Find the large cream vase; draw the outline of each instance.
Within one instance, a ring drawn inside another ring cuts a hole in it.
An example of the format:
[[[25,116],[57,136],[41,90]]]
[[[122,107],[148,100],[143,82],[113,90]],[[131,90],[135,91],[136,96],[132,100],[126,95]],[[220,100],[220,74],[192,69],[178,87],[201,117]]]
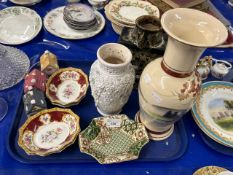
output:
[[[140,110],[136,116],[138,120],[144,124],[148,131],[150,138],[154,140],[164,140],[172,134],[174,127],[174,123],[182,117],[192,106],[196,96],[200,89],[201,80],[195,70],[195,66],[198,60],[206,48],[215,46],[223,43],[226,39],[228,34],[227,30],[223,24],[213,16],[197,10],[182,8],[175,8],[164,13],[161,19],[161,24],[166,33],[169,35],[168,43],[163,57],[155,60],[148,64],[141,75],[139,87],[139,94]]]

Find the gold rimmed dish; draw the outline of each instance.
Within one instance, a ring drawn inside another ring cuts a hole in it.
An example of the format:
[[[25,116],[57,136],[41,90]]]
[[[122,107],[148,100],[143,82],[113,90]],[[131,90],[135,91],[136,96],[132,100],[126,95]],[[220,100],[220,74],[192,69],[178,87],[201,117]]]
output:
[[[29,155],[33,155],[46,156],[50,154],[60,152],[69,146],[74,143],[80,131],[79,119],[80,120],[79,116],[72,112],[70,109],[53,108],[51,109],[47,109],[40,112],[34,115],[27,119],[25,123],[23,124],[19,130],[19,134],[18,143],[21,148]]]

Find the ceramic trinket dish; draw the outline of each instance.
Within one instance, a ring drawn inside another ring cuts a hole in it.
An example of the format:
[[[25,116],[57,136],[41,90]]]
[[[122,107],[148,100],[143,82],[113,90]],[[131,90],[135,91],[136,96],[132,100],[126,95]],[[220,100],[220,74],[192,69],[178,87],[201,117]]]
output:
[[[44,25],[47,31],[56,36],[64,39],[68,39],[75,40],[84,39],[92,37],[96,35],[102,31],[105,25],[105,20],[102,14],[97,11],[94,12],[97,20],[96,25],[86,30],[75,30],[69,27],[65,22],[63,18],[64,17],[63,14],[65,6],[63,6],[55,9],[54,9],[47,14],[44,19]]]
[[[135,78],[135,72],[131,64],[132,55],[129,49],[121,44],[113,43],[110,43],[103,45],[98,49],[97,54],[98,59],[92,64],[89,77],[92,95],[95,101],[95,104],[97,108],[99,113],[104,116],[109,115],[116,114],[120,113],[123,107],[126,103],[132,91]]]
[[[204,133],[217,142],[226,146],[233,148],[232,124],[233,104],[233,84],[229,82],[219,81],[213,81],[211,82],[207,82],[202,85],[202,89],[200,93],[197,97],[195,105],[192,108],[193,117],[195,121]]]
[[[157,140],[163,140],[167,138],[172,134],[175,122],[181,118],[185,113],[191,109],[196,97],[200,90],[201,80],[200,76],[195,72],[195,68],[197,61],[207,47],[211,47],[222,44],[226,39],[228,34],[225,26],[218,20],[214,17],[206,13],[193,9],[178,8],[167,11],[163,14],[161,20],[161,24],[164,30],[169,36],[167,46],[163,57],[158,58],[147,65],[141,75],[139,86],[139,95],[140,111],[136,118],[145,125],[149,133],[150,139]],[[200,21],[204,25],[199,25]]]
[[[29,70],[30,65],[30,61],[27,55],[22,51],[12,47],[4,46],[0,44],[0,63],[1,61],[0,68],[0,90],[3,90],[13,86],[20,82],[25,76]]]
[[[196,66],[196,69],[200,76],[202,80],[203,80],[207,79],[210,72],[212,66],[212,62],[213,58],[212,56],[205,56],[205,57],[199,60]]]
[[[99,10],[103,9],[105,5],[110,1],[108,0],[88,0],[88,1],[92,6],[94,9]]]
[[[62,107],[66,107],[78,104],[85,96],[86,95],[89,84],[87,75],[81,70],[76,68],[62,68],[64,69],[59,69],[58,71],[51,75],[47,82],[46,87],[46,96],[48,97],[52,104],[57,105]]]
[[[53,109],[44,110],[29,118],[27,120],[22,126],[19,130],[19,136],[18,143],[21,148],[29,155],[33,155],[46,156],[50,154],[60,152],[72,144],[73,144],[76,138],[80,131],[79,120],[79,116],[73,113],[70,109],[52,108]]]
[[[41,71],[45,73],[45,74],[49,76],[51,75],[59,69],[58,61],[57,60],[57,56],[50,52],[46,50],[42,56],[40,58],[40,63]]]
[[[25,92],[27,93],[23,96],[24,106],[25,111],[28,116],[34,115],[36,113],[47,108],[47,104],[45,98],[44,92],[36,89],[32,89],[32,90]]]
[[[37,69],[33,69],[30,73],[25,76],[24,89],[24,93],[25,93],[30,90],[34,89],[38,89],[44,92],[45,91],[46,81],[47,79],[45,74]]]
[[[4,9],[0,11],[0,43],[10,45],[16,45],[25,43],[31,40],[37,36],[40,31],[42,27],[42,21],[40,17],[35,11],[25,7],[13,6],[14,7],[9,7]]]
[[[212,76],[214,76],[216,78],[221,79],[226,75],[227,75],[232,68],[232,67],[231,63],[227,62],[228,61],[222,60],[212,59],[214,63],[213,64],[211,68],[211,72]]]
[[[137,159],[139,156],[140,151],[149,141],[146,131],[143,125],[134,121],[129,119],[126,115],[113,115],[115,116],[102,117],[94,118],[90,124],[85,130],[80,133],[79,137],[79,141],[80,151],[88,154],[95,158],[100,164],[106,164],[117,163]]]
[[[92,8],[84,4],[80,3],[70,3],[72,4],[68,4],[64,9],[63,14],[64,15],[63,18],[67,25],[71,28],[77,30],[86,30],[96,25],[97,21],[96,16]]]

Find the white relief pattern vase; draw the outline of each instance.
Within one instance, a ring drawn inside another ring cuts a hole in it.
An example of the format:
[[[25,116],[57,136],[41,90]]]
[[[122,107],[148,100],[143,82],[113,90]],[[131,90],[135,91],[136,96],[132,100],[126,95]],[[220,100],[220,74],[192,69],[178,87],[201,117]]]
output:
[[[104,116],[110,115],[117,114],[121,112],[122,108],[126,103],[132,91],[135,78],[135,72],[131,63],[132,55],[129,49],[121,44],[113,43],[109,43],[102,46],[98,49],[97,54],[98,59],[95,61],[91,67],[90,73],[90,77],[89,77],[92,94],[94,98],[96,107],[97,107],[99,113]]]
[[[163,140],[170,136],[173,132],[175,122],[181,118],[192,106],[196,96],[199,92],[201,83],[201,79],[195,71],[195,67],[198,60],[206,48],[215,46],[223,43],[227,37],[227,31],[224,25],[215,18],[203,12],[193,9],[177,8],[168,11],[164,13],[161,19],[162,27],[169,36],[167,45],[164,56],[153,61],[146,66],[141,76],[139,86],[139,96],[140,110],[136,117],[136,119],[144,124],[147,129],[150,139],[157,140]]]

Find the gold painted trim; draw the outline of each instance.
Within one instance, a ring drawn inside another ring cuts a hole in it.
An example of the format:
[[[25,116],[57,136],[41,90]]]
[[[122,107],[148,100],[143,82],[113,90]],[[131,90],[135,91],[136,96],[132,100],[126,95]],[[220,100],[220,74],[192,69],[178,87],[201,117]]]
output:
[[[46,94],[47,98],[51,101],[52,104],[57,105],[61,107],[70,107],[70,106],[79,104],[82,99],[86,96],[89,85],[88,77],[81,69],[69,67],[70,68],[64,68],[60,69],[52,74],[49,78],[46,84]],[[54,99],[50,96],[49,91],[49,86],[51,83],[51,82],[56,75],[62,72],[66,72],[64,71],[73,71],[77,72],[85,77],[86,83],[87,86],[85,91],[83,95],[79,97],[76,101],[69,103],[64,103],[59,100],[52,100]]]
[[[199,121],[196,118],[192,110],[192,114],[194,119],[197,124],[205,134],[215,141],[219,143],[228,147],[233,147],[233,138],[231,139],[228,138],[223,136],[222,134],[217,131],[212,127],[209,125],[205,118],[202,114],[200,110],[200,104],[201,96],[205,93],[211,89],[215,88],[219,89],[217,88],[231,89],[233,92],[233,88],[232,86],[222,85],[218,85],[214,84],[216,85],[209,85],[208,87],[202,88],[200,94],[197,96],[196,101],[196,111],[203,123],[206,127],[206,128],[203,127]],[[212,135],[210,134],[208,130],[210,130],[210,131],[214,133],[221,138],[226,141],[231,142],[232,142],[232,145],[231,145],[224,143],[223,142]],[[206,129],[207,128],[208,129],[207,131]]]
[[[81,130],[80,127],[80,117],[73,112],[73,111],[69,109],[65,109],[54,107],[56,108],[48,109],[44,110],[28,118],[24,124],[20,127],[19,132],[18,145],[29,155],[33,155],[46,156],[53,153],[57,153],[62,151],[74,143],[77,137]],[[48,150],[45,152],[37,151],[33,151],[27,148],[24,144],[22,138],[23,140],[23,137],[24,131],[30,122],[36,118],[41,116],[42,115],[50,112],[54,112],[55,111],[66,112],[70,114],[76,118],[77,126],[76,125],[76,130],[72,136],[71,141],[67,143],[63,143],[64,145],[60,148],[49,152],[49,150]]]

